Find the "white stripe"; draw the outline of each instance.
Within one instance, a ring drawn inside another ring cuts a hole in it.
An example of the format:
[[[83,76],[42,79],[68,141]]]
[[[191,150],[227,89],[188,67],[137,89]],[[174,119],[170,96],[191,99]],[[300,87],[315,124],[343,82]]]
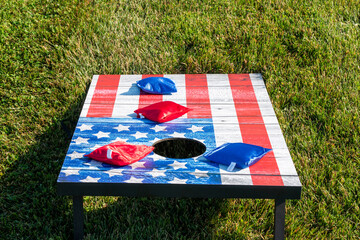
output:
[[[229,80],[227,75],[216,75],[208,74],[207,77],[208,84],[221,80],[223,83],[227,79],[227,87],[212,88],[208,88],[211,108],[211,112],[214,126],[216,145],[219,146],[227,142],[242,142],[242,138],[239,126],[239,124],[217,124],[225,121],[230,121],[234,123],[238,122],[234,102],[232,98],[232,94]],[[220,108],[214,104],[214,99],[218,99],[220,95],[222,98],[227,97],[227,108]],[[219,138],[219,136],[223,135],[222,133],[228,131],[233,133],[232,138]]]
[[[100,75],[93,75],[93,77],[92,81],[90,85],[90,87],[96,87],[99,76]]]
[[[208,74],[207,77],[208,85],[211,85],[215,83],[220,81],[223,85],[222,87],[214,88],[208,88],[213,122],[215,135],[216,146],[219,146],[227,142],[242,142],[242,138],[239,125],[237,118],[235,106],[232,96],[232,93],[229,80],[227,75],[216,75]],[[220,165],[220,171],[222,184],[252,185],[252,181],[249,168],[241,169],[233,169],[238,174],[227,174],[230,172],[226,171],[227,166]],[[221,95],[222,98],[227,97],[226,101],[228,106],[226,112],[222,109],[216,107],[213,103],[215,99],[219,99]],[[226,119],[230,119],[235,124],[227,124],[221,123]],[[231,130],[232,135],[226,135],[222,133],[226,132],[230,132]]]
[[[185,87],[179,87],[176,85],[178,92],[176,93],[162,95],[164,99],[168,100],[173,101],[179,104],[186,105],[186,91]],[[272,110],[272,106],[268,99],[263,97],[257,101],[250,101],[246,99],[242,100],[242,99],[238,100],[239,103],[253,103],[262,104]],[[232,101],[232,98],[225,98],[218,93],[213,100],[213,104],[218,105],[225,105]],[[129,91],[129,86],[123,87],[122,88],[120,84],[117,89],[118,92],[130,94],[134,94],[140,89],[136,89],[135,86]],[[209,90],[216,91],[219,89],[226,87],[227,86],[218,86],[216,87],[209,87],[208,86]],[[176,78],[171,77],[179,83],[182,75],[172,75]],[[106,94],[109,92],[113,93],[113,90],[103,89],[97,91],[101,91],[101,93]],[[265,88],[261,86],[253,87],[255,88],[259,88],[259,90],[265,90]],[[96,86],[90,86],[89,90],[94,90]],[[130,98],[124,98],[127,100],[127,104],[132,104],[129,102]],[[90,104],[91,99],[85,102]],[[198,96],[199,99],[205,96]],[[197,86],[197,88],[201,88],[201,86]],[[171,74],[166,76],[172,76]],[[134,80],[134,85],[136,82]]]
[[[269,139],[272,146],[273,150],[279,170],[281,175],[293,175],[298,176],[294,165],[290,155],[284,138],[280,128],[276,116],[274,120],[274,118],[263,117],[266,129],[268,133],[274,131],[268,125],[274,125],[278,126],[277,132],[280,133],[275,135],[273,134],[269,134]],[[265,87],[262,89],[260,88],[254,88],[256,98],[259,98],[261,96],[262,100],[266,98],[269,103],[271,101]],[[262,80],[261,74],[250,74],[250,78],[253,83],[259,84],[259,81]],[[264,112],[263,106],[259,105],[260,110],[263,116]],[[284,185],[286,182],[284,180]]]
[[[249,74],[252,84],[252,86],[264,86],[265,88],[265,84],[261,74],[259,73],[255,73],[253,74]]]
[[[121,75],[118,88],[114,106],[113,110],[112,117],[126,117],[124,118],[133,117],[136,115],[134,112],[138,107],[140,94],[140,90],[136,84],[136,82],[142,79],[142,75]],[[133,104],[127,104],[131,102]]]
[[[89,103],[90,104],[92,98],[94,93],[95,87],[97,83],[99,76],[100,75],[94,75],[91,82],[87,95],[86,100],[85,98],[85,103]],[[86,117],[87,114],[89,109],[89,107],[88,105],[85,109],[83,106],[80,116],[81,117]],[[84,105],[85,107],[85,104]]]
[[[212,78],[217,78],[218,80],[214,82],[208,83],[208,87],[216,87],[214,88],[221,87],[226,87],[228,84],[228,80],[224,78],[223,77],[224,74],[210,74],[214,77]],[[258,81],[256,81],[254,86],[264,86],[264,84],[260,78]],[[179,87],[185,87],[185,82],[184,83],[180,83],[176,86]],[[244,82],[238,83],[242,85],[240,86],[244,86]],[[246,78],[246,74],[245,73],[244,78]],[[166,75],[169,76],[173,76],[171,75]],[[248,86],[251,86],[249,83]],[[172,78],[170,77],[169,77],[170,79]]]
[[[112,159],[112,150],[111,149],[107,149],[107,157],[108,159]]]
[[[283,179],[284,186],[301,186],[301,184],[300,180],[298,176],[282,176],[282,181]]]
[[[163,96],[163,101],[172,101],[182,105],[186,107],[186,100],[184,103],[184,101],[186,98],[186,91],[185,87],[179,87],[181,86],[185,86],[185,75],[183,74],[176,74],[172,75],[164,75],[165,78],[169,78],[170,79],[174,82],[177,89],[177,92],[175,93],[164,95]],[[187,118],[187,114],[186,114],[182,116],[180,117],[182,118]],[[181,98],[181,102],[179,101]]]

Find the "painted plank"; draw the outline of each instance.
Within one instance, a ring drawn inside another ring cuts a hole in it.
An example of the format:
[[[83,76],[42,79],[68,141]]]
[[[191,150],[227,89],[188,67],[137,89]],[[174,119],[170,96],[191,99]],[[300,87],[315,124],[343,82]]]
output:
[[[87,117],[111,117],[112,115],[114,105],[116,97],[117,85],[119,84],[120,76],[114,75],[100,75],[97,80],[96,86],[92,97],[90,105],[87,111]],[[103,106],[100,108],[95,104],[103,102],[105,100],[108,104]]]
[[[250,84],[246,79],[249,75],[249,74],[228,74],[229,76],[231,75],[235,75],[239,76],[239,81],[235,84],[245,86],[249,85],[254,86],[265,86],[261,76],[261,74],[250,74],[254,77],[254,81]],[[223,75],[228,75],[226,74],[211,74],[216,81],[208,82],[210,83],[201,82],[193,83],[192,86],[197,87],[205,87],[203,86],[212,87],[222,87],[222,86],[226,87],[228,83],[226,80],[222,79]],[[172,78],[180,77],[185,77],[185,75],[196,75],[201,78],[202,77],[207,74],[167,74],[166,77],[171,79],[174,80]],[[176,85],[179,87],[186,87],[185,83],[180,83]],[[113,83],[109,82],[105,84],[108,86],[118,86],[115,84],[111,84]],[[96,84],[92,82],[90,86],[96,86]],[[160,76],[158,75],[146,75],[149,76]],[[120,76],[118,75],[107,75],[110,76]],[[124,76],[134,76],[132,75],[121,75]],[[143,78],[140,78],[135,81],[140,80]]]
[[[197,104],[208,103],[208,95],[202,91],[207,91],[207,89],[212,89],[213,92],[219,89],[226,88],[226,86],[216,87],[197,86],[193,86],[189,85],[187,91],[185,87],[178,87],[178,92],[167,95],[163,95],[147,94],[154,97],[162,96],[164,100],[165,99],[180,103],[184,105],[187,103],[193,104]],[[124,95],[123,102],[129,104],[134,104],[132,97],[126,98],[126,96],[138,95],[140,90],[136,85],[136,81],[139,75],[122,75],[121,78],[128,79],[132,79],[132,83],[131,88],[127,85],[120,84],[117,88],[117,94]],[[245,90],[239,94],[238,93],[237,100],[239,102],[253,104],[259,103],[270,104],[271,106],[271,103],[268,96],[263,95],[259,95],[259,99],[255,102],[253,98],[247,98],[246,94],[251,94],[252,89],[251,86],[242,86]],[[231,104],[233,100],[231,96],[224,96],[215,92],[213,99],[213,104],[225,104],[229,103]],[[266,88],[263,86],[255,86],[254,89],[261,91],[266,91]],[[180,75],[173,79],[174,82],[182,82],[183,78]],[[103,99],[99,98],[96,103],[107,103],[107,99]],[[93,92],[97,86],[92,86],[89,88],[89,92]],[[189,93],[189,97],[190,98],[186,99],[186,94],[184,98],[185,92]],[[84,103],[90,103],[91,99],[87,98]],[[192,81],[191,84],[195,84]]]
[[[241,118],[233,117],[229,111],[232,108],[231,105],[212,105],[212,109],[216,109],[216,113],[220,121],[226,123],[236,123],[240,118],[242,124],[262,124],[263,122],[260,115],[255,115],[257,114],[256,109],[254,112],[250,111],[243,111],[244,113]],[[133,113],[138,107],[138,105],[132,104],[114,104],[112,108],[113,110],[111,116],[114,118],[134,118],[137,116]],[[193,118],[212,118],[212,113],[208,111],[208,109],[201,107],[207,105],[201,105],[199,104],[197,109],[192,114]],[[264,110],[263,118],[267,118],[267,122],[269,123],[277,124],[278,122],[276,116],[272,115],[271,111]],[[109,107],[108,104],[93,104],[92,107],[94,109],[98,108],[100,109],[105,107]],[[91,104],[84,104],[83,111],[87,111]],[[192,108],[193,105],[188,105],[189,108]],[[121,99],[121,95],[116,97]],[[133,98],[136,99],[136,95],[134,95]],[[265,114],[269,113],[269,115]]]

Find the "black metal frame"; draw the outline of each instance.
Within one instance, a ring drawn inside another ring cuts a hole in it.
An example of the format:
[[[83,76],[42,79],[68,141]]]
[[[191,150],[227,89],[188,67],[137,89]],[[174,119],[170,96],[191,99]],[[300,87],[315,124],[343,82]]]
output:
[[[74,234],[74,239],[83,239],[84,231],[84,222],[83,203],[83,196],[80,196],[76,195],[78,196],[73,196],[73,214]]]
[[[69,195],[73,196],[74,226],[74,239],[82,239],[84,233],[83,196],[117,196],[140,197],[171,197],[210,198],[242,198],[275,199],[274,239],[284,239],[285,215],[285,199],[300,199],[301,191],[301,186],[281,186],[227,185],[196,185],[186,184],[182,185],[174,184],[145,184],[136,183],[132,184],[124,183],[74,183],[58,182],[57,189],[59,195]]]
[[[275,205],[274,224],[274,239],[279,240],[277,239],[281,240],[284,239],[285,231],[284,233],[285,227],[285,199],[283,198],[279,198],[275,199]]]

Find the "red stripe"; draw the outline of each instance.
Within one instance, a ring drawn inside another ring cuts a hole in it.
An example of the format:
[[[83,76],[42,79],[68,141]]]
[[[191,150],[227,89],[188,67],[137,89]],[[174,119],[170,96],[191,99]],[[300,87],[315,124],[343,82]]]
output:
[[[207,81],[206,74],[185,74],[186,95],[187,107],[193,109],[186,114],[188,118],[212,118],[210,103],[208,87]]]
[[[112,115],[114,105],[119,82],[120,80],[120,75],[100,75],[97,82],[91,102],[88,110],[87,117],[111,117]]]
[[[272,148],[261,113],[251,81],[249,74],[228,74],[237,115],[242,136],[243,142],[246,143],[257,145],[267,148]],[[250,166],[250,171],[252,179],[254,185],[284,185],[281,176],[275,176],[280,174],[273,152],[270,152],[262,158],[257,164]],[[274,175],[272,176],[264,176],[266,175]]]
[[[155,103],[162,101],[163,99],[161,94],[153,94],[147,93],[141,90],[140,89],[139,104],[139,108],[141,108],[152,104]],[[163,75],[142,75],[142,79],[144,79],[150,77],[163,77]]]

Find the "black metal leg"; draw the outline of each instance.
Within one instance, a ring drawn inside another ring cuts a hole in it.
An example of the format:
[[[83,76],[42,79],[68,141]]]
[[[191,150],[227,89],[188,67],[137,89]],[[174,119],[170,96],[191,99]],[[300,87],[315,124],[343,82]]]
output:
[[[84,223],[83,204],[83,196],[73,196],[73,213],[74,219],[73,217],[74,225],[74,240],[83,239],[84,231]]]
[[[280,240],[284,239],[285,231],[284,233],[285,225],[285,199],[279,198],[281,199],[275,199],[275,232],[274,237],[276,240]]]

